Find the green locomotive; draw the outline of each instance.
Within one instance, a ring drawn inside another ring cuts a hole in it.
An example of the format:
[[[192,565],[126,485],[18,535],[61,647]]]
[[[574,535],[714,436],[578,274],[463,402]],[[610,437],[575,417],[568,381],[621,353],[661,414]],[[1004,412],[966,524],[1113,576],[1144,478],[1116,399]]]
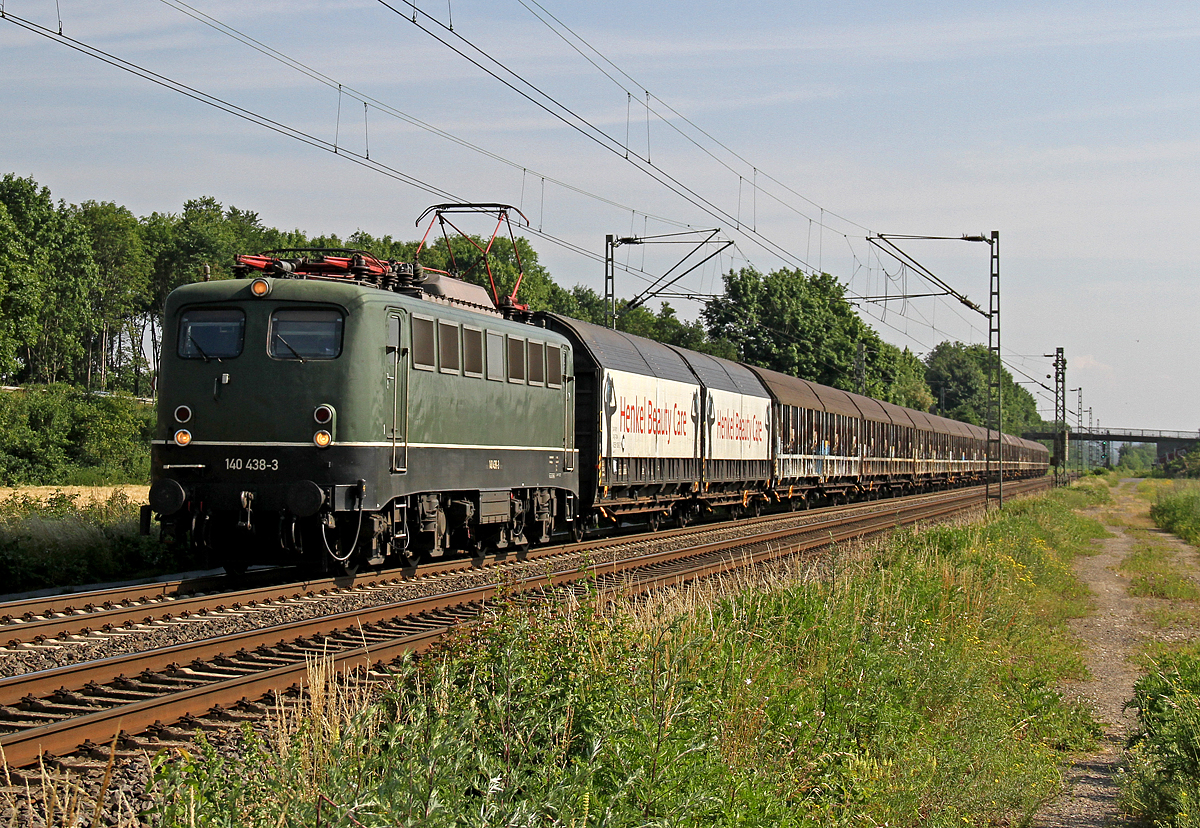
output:
[[[172,292],[166,307],[150,508],[160,516],[165,539],[208,546],[227,569],[236,571],[253,562],[302,560],[327,569],[411,559],[455,549],[503,548],[547,541],[555,524],[570,524],[575,515],[578,474],[574,443],[573,356],[567,338],[544,328],[504,318],[482,288],[432,274],[422,279],[411,264],[379,262],[365,253],[294,251],[300,256],[238,256],[242,278],[189,285]]]

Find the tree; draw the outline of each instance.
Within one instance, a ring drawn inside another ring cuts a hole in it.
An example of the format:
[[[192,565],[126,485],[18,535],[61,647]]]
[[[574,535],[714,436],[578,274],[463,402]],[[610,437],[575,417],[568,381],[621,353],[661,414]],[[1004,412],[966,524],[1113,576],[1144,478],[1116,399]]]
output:
[[[987,380],[988,363],[991,358],[987,348],[979,344],[966,345],[960,342],[941,342],[926,357],[926,379],[929,386],[939,395],[945,393],[945,416],[981,426],[997,427],[994,422],[989,423],[989,398]],[[1020,435],[1022,432],[1044,430],[1047,425],[1037,413],[1036,400],[1030,392],[1015,382],[1008,370],[1001,366],[1000,375],[1003,404],[1001,429],[1007,433]]]
[[[958,342],[941,342],[926,357],[925,379],[938,401],[938,414],[975,425],[984,425],[987,406],[987,380],[984,366],[987,354],[985,348],[982,359],[970,350],[981,346],[968,346]]]
[[[881,343],[881,353],[874,370],[878,372],[884,387],[881,394],[875,394],[879,399],[899,405],[926,412],[932,409],[934,402],[934,397],[925,379],[925,367],[921,360],[907,348],[899,349],[886,343]]]
[[[6,285],[3,313],[15,340],[18,365],[11,378],[20,382],[78,381],[77,367],[83,363],[85,333],[93,323],[89,296],[96,289],[98,273],[87,232],[65,204],[54,205],[49,189],[38,185],[32,178],[23,179],[7,173],[0,181],[0,203],[5,209],[16,254],[27,266],[12,270],[6,275],[16,280]]]
[[[745,362],[845,390],[860,391],[878,398],[925,409],[931,399],[913,355],[881,341],[877,333],[864,323],[845,298],[843,286],[830,274],[807,274],[799,270],[777,270],[764,276],[750,267],[726,275],[724,296],[707,303],[702,314],[711,343],[721,343]],[[863,358],[862,385],[860,389],[855,365],[861,343]]]
[[[1118,466],[1133,471],[1147,470],[1153,465],[1157,458],[1157,446],[1152,443],[1131,444],[1127,442],[1120,445]]]
[[[29,302],[21,295],[35,286],[36,277],[27,261],[17,227],[9,215],[5,205],[0,202],[0,317],[4,322],[0,327],[0,379],[5,380],[15,377],[19,364],[17,356],[19,346],[24,340],[18,321],[23,315],[22,306]]]
[[[148,303],[152,265],[142,241],[140,223],[130,211],[111,202],[88,201],[73,210],[75,215],[87,232],[98,271],[96,289],[91,295],[92,326],[88,332],[87,387],[93,387],[93,366],[98,367],[98,388],[108,390],[108,366],[114,358],[118,369],[132,368],[132,376],[122,378],[128,381],[139,375],[144,362],[141,345],[146,323],[138,324],[139,313]],[[137,381],[127,384],[136,391]]]

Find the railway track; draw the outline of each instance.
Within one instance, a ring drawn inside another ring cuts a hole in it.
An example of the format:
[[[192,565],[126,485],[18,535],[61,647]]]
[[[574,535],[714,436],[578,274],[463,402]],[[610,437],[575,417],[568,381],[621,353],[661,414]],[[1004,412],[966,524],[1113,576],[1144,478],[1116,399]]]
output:
[[[311,617],[171,645],[0,679],[0,743],[8,769],[20,768],[47,756],[66,767],[107,757],[110,745],[121,755],[129,751],[155,750],[185,737],[201,720],[230,720],[260,716],[281,694],[299,693],[312,658],[329,658],[339,670],[357,669],[382,678],[390,664],[407,653],[427,649],[450,629],[477,616],[500,588],[493,573],[479,573],[479,584]],[[504,588],[508,592],[555,594],[565,591],[631,594],[668,586],[918,522],[939,520],[982,503],[982,489],[964,489],[946,493],[739,521],[734,529],[698,526],[638,538],[622,537],[566,547],[547,547],[529,554]],[[215,595],[226,613],[255,613],[247,597],[256,589]],[[437,574],[515,562],[508,560],[447,562]],[[1044,480],[1012,484],[1013,493],[1044,488]],[[378,581],[334,588],[382,591]],[[317,601],[320,593],[306,594],[275,600]],[[116,608],[101,615],[111,622],[122,616]],[[171,607],[192,606],[179,603],[209,596],[177,599]],[[581,557],[602,562],[580,567]],[[275,593],[296,586],[264,588]],[[648,551],[625,555],[634,546]]]

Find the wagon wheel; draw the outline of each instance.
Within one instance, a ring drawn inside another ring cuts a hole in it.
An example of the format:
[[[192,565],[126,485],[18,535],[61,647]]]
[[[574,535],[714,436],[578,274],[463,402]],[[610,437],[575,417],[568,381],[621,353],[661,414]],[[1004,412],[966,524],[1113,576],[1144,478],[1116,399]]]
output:
[[[573,542],[577,543],[582,542],[586,534],[586,528],[583,519],[577,516],[571,523],[570,534]]]
[[[793,497],[788,500],[789,511],[795,512],[801,508],[803,504],[803,499],[798,497]]]
[[[687,509],[682,507],[676,509],[675,520],[678,528],[685,528],[690,522],[690,516]]]
[[[662,520],[662,513],[656,511],[649,514],[648,525],[651,532],[658,532],[661,526]]]
[[[754,499],[752,507],[753,513],[755,517],[760,517],[764,510],[764,501],[760,499]]]

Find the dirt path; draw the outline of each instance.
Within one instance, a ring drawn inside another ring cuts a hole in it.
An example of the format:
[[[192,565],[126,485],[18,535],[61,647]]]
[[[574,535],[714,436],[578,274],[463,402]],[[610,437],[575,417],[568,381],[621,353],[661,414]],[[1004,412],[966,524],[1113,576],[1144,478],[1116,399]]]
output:
[[[1132,660],[1146,641],[1194,637],[1195,629],[1161,626],[1150,620],[1172,603],[1161,599],[1133,597],[1128,594],[1129,577],[1118,572],[1118,565],[1131,552],[1140,535],[1171,546],[1182,569],[1196,574],[1196,550],[1174,537],[1153,528],[1148,518],[1148,502],[1135,496],[1136,481],[1124,480],[1113,492],[1114,503],[1093,511],[1114,537],[1099,541],[1101,552],[1075,560],[1075,571],[1094,593],[1095,613],[1072,622],[1073,632],[1084,642],[1091,679],[1066,688],[1090,701],[1104,728],[1098,752],[1080,758],[1064,774],[1065,791],[1040,810],[1031,824],[1036,828],[1095,828],[1134,825],[1121,816],[1117,801],[1118,790],[1114,779],[1126,740],[1136,726],[1136,712],[1123,710],[1124,703],[1133,697],[1133,685],[1140,674]]]

